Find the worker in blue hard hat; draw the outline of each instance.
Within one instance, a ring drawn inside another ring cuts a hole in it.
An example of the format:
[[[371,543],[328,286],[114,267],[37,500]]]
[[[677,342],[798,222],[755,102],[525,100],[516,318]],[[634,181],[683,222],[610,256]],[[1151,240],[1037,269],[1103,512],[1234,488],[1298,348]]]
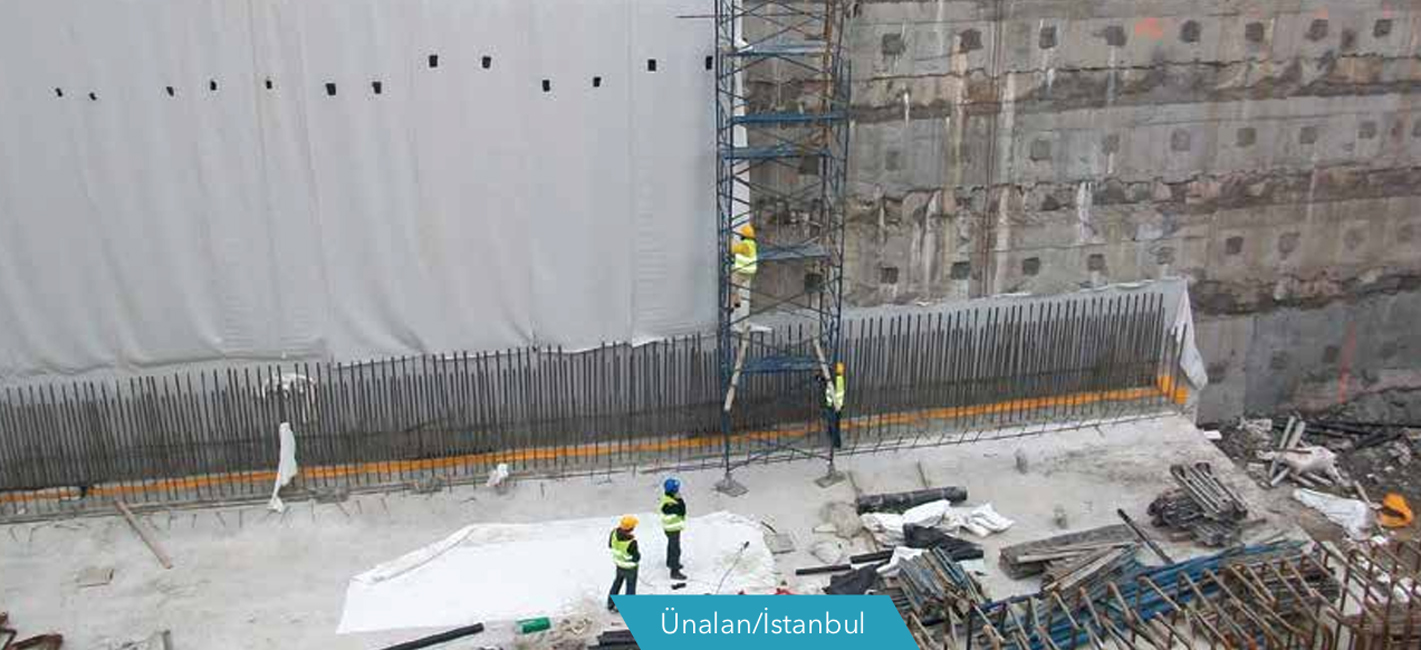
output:
[[[659,507],[663,530],[667,538],[666,562],[672,578],[678,580],[684,580],[688,577],[682,573],[680,537],[686,525],[686,508],[684,500],[680,493],[680,481],[675,478],[667,478],[663,484],[664,492],[660,500]]]

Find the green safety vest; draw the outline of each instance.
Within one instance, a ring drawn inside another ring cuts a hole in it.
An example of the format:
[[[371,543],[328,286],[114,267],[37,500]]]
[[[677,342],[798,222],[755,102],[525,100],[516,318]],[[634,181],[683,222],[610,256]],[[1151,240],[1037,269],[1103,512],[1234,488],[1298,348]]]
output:
[[[679,532],[685,529],[686,521],[684,516],[675,514],[667,514],[661,511],[661,518],[664,532]],[[667,495],[663,494],[658,507],[658,512],[667,505],[675,503],[675,499]]]
[[[734,255],[734,272],[749,275],[754,275],[757,270],[758,252],[757,245],[754,239],[743,239],[740,243],[744,244],[743,248],[746,252],[736,252]]]
[[[613,560],[617,567],[625,569],[635,569],[638,565],[637,561],[633,559],[630,553],[630,546],[634,539],[620,540],[617,536],[617,530],[614,528],[610,534],[609,543]]]
[[[838,374],[832,384],[826,382],[825,393],[825,400],[826,406],[832,407],[836,412],[842,410],[845,398],[845,379],[842,374]]]

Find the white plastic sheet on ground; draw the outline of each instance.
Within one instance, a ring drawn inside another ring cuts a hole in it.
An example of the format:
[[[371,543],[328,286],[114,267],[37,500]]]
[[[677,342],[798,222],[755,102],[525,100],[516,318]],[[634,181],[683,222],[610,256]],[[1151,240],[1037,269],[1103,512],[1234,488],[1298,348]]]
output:
[[[1303,504],[1318,511],[1345,530],[1352,539],[1363,539],[1368,535],[1373,519],[1373,514],[1367,504],[1359,500],[1340,497],[1306,488],[1298,488],[1292,493],[1293,498]]]
[[[0,274],[0,379],[238,358],[331,357],[346,360],[425,352],[551,344],[576,349],[608,342],[637,342],[706,328],[715,322],[714,75],[703,63],[714,50],[710,20],[686,18],[714,13],[709,0],[252,0],[246,3],[217,0],[11,0],[0,9]]]
[[[565,615],[603,606],[615,573],[606,542],[616,521],[615,516],[528,524],[479,524],[468,526],[433,544],[376,567],[352,579],[347,588],[345,605],[338,633],[347,633],[421,627],[449,627],[483,621],[506,621],[539,616]],[[681,543],[688,586],[674,594],[714,594],[723,575],[719,593],[766,592],[777,584],[774,560],[763,539],[763,529],[755,521],[724,511],[690,519]],[[642,556],[638,593],[673,593],[665,565],[665,536],[655,525],[642,525],[637,536]],[[657,522],[655,514],[638,515],[643,522]]]
[[[955,508],[947,500],[939,500],[913,507],[902,514],[884,513],[866,513],[860,516],[861,522],[881,545],[894,546],[904,543],[904,527],[908,524],[926,527],[936,527],[953,534],[962,529],[982,538],[1007,529],[1014,525],[1014,521],[996,512],[990,503],[972,507]]]

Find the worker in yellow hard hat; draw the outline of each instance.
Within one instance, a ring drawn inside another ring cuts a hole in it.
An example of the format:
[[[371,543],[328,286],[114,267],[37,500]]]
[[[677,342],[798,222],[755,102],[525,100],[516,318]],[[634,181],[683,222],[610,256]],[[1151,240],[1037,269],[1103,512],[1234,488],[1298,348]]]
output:
[[[626,595],[636,595],[639,562],[641,555],[633,532],[639,520],[633,515],[626,515],[621,518],[618,527],[611,531],[608,544],[616,569],[615,578],[610,590],[607,605],[608,611],[616,611],[617,609],[611,597],[621,592],[624,582],[626,586]]]
[[[746,222],[735,231],[735,240],[731,247],[732,257],[732,320],[738,328],[743,329],[748,326],[747,318],[750,312],[751,287],[758,266],[758,250],[755,230],[752,224]]]
[[[826,420],[828,424],[828,432],[834,448],[838,448],[842,446],[840,430],[840,419],[845,400],[846,384],[844,363],[839,362],[835,364],[835,370],[832,381],[826,378],[824,382],[825,386],[825,398]]]

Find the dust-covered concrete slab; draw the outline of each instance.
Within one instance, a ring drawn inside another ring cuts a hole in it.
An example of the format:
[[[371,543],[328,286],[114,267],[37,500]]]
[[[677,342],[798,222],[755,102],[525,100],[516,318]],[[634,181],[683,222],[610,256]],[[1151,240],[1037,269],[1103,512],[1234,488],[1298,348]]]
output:
[[[174,561],[174,569],[163,570],[121,517],[99,517],[6,526],[0,533],[0,605],[25,632],[58,631],[75,648],[106,648],[170,628],[175,648],[234,649],[305,647],[340,649],[375,648],[433,630],[337,635],[346,589],[351,577],[474,523],[533,523],[572,518],[605,517],[610,528],[621,514],[654,508],[665,472],[627,472],[604,476],[518,482],[502,497],[481,486],[460,486],[432,495],[356,495],[341,504],[293,503],[285,514],[269,513],[259,505],[142,513]],[[1169,464],[1207,459],[1248,500],[1262,521],[1246,530],[1246,541],[1303,533],[1289,522],[1296,509],[1281,492],[1264,494],[1185,419],[1168,416],[954,447],[924,448],[840,458],[839,466],[853,478],[823,490],[812,482],[824,473],[823,463],[806,461],[745,468],[735,475],[751,492],[734,499],[712,489],[722,473],[712,470],[679,474],[692,516],[724,510],[757,520],[795,539],[796,551],[776,556],[781,576],[795,592],[813,592],[827,582],[827,576],[793,577],[794,568],[824,563],[810,552],[820,542],[840,546],[845,553],[872,550],[867,533],[844,538],[826,531],[823,513],[829,503],[852,503],[856,488],[864,492],[902,491],[930,485],[962,485],[970,492],[966,506],[987,503],[1017,523],[1008,531],[985,539],[985,586],[997,597],[1035,589],[1034,581],[1011,581],[996,569],[997,548],[1058,533],[1056,509],[1064,510],[1071,530],[1117,523],[1116,508],[1123,508],[1147,527],[1146,504],[1170,485]],[[74,575],[88,566],[114,567],[113,581],[105,586],[79,588]],[[610,621],[606,613],[592,607],[573,628],[593,634]],[[489,631],[472,639],[484,644],[509,639],[509,624],[490,622]],[[1177,559],[1207,551],[1187,545],[1164,544]],[[704,584],[716,576],[698,575],[698,557],[685,558],[693,583]],[[485,584],[470,574],[468,589],[508,589],[512,586]],[[661,579],[665,568],[648,561],[642,573]],[[586,588],[604,591],[614,574],[608,557],[604,582]],[[642,537],[660,535],[656,521],[642,523]],[[509,563],[536,562],[536,557],[508,557]],[[1025,456],[1026,472],[1017,470],[1017,450]]]

